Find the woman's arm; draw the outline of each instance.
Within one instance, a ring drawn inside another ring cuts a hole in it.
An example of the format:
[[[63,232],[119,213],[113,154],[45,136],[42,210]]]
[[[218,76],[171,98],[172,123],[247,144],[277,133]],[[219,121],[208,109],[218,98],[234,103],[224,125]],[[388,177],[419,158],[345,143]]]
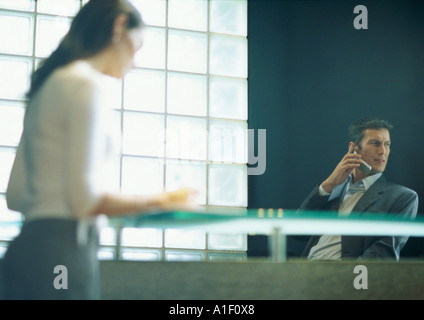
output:
[[[166,192],[151,196],[116,194],[107,193],[103,196],[99,204],[95,209],[93,213],[95,215],[100,214],[104,214],[109,216],[113,216],[132,213],[139,213],[153,209],[164,210],[189,209],[193,209],[192,196],[196,193],[192,190],[188,189],[182,189],[172,192]]]

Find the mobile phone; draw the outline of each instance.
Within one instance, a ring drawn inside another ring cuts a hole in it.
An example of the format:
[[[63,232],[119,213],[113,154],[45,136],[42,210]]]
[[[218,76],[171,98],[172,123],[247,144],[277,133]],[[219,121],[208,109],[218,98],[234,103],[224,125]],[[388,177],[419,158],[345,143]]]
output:
[[[367,175],[371,172],[372,168],[370,165],[363,160],[361,160],[362,164],[361,162],[359,169],[360,170],[366,175]],[[356,150],[354,148],[353,153],[356,154],[357,154]]]

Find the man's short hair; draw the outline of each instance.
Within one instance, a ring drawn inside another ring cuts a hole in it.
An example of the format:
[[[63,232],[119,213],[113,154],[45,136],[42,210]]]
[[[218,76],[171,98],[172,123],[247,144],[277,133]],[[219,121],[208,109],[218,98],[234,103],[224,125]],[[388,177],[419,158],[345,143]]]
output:
[[[363,118],[354,122],[349,126],[348,131],[348,135],[349,141],[353,142],[359,146],[363,139],[365,134],[365,129],[387,129],[389,132],[393,128],[392,124],[385,120],[374,118]]]

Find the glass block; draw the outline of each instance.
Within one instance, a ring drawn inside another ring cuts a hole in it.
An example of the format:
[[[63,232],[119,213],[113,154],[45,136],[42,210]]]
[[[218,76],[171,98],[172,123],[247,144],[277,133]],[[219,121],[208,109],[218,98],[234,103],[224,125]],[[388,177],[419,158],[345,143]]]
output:
[[[207,22],[208,1],[202,0],[168,0],[168,24],[170,27],[184,29],[203,31],[207,31]]]
[[[142,247],[162,247],[162,230],[158,229],[148,228],[123,228],[121,235],[121,246]]]
[[[205,249],[205,232],[193,230],[169,229],[165,229],[165,247],[170,248],[175,248],[196,249]]]
[[[240,234],[228,234],[210,233],[208,237],[208,249],[215,250],[236,250],[240,251],[247,250],[247,240],[246,235]]]
[[[147,27],[144,32],[145,36],[143,46],[137,53],[135,57],[135,67],[141,67],[163,69],[165,68],[165,29],[161,28]]]
[[[207,34],[174,30],[169,30],[168,43],[168,69],[177,71],[181,71],[197,73],[206,73],[207,69],[207,47],[208,41]]]
[[[38,4],[37,5],[37,12],[55,15],[70,16],[74,16],[79,11],[80,7],[80,0],[59,0],[61,1],[53,0],[37,0]]]
[[[247,0],[211,0],[210,27],[210,31],[216,33],[224,33],[243,36],[247,36]]]
[[[168,116],[167,120],[166,139],[166,156],[170,158],[192,160],[206,160],[206,152],[207,134],[206,119],[176,116]]]
[[[25,107],[21,104],[15,104],[11,102],[0,102],[0,145],[13,146],[17,146],[19,143],[23,128],[23,122],[25,111]]]
[[[0,241],[12,241],[15,237],[19,235],[20,231],[20,227],[18,226],[4,226],[0,225]]]
[[[165,260],[168,261],[201,261],[205,260],[205,253],[201,252],[191,251],[183,251],[167,250],[165,253]]]
[[[0,259],[3,259],[5,254],[7,250],[7,246],[2,244],[0,244]]]
[[[130,0],[131,3],[138,9],[141,14],[144,21],[147,25],[166,26],[166,0]]]
[[[209,205],[226,206],[239,206],[243,207],[247,206],[247,170],[246,166],[238,165],[209,165],[208,196]]]
[[[9,179],[15,156],[15,153],[11,151],[4,150],[0,150],[0,192],[6,192],[7,187]]]
[[[136,70],[127,74],[124,81],[124,108],[128,109],[153,112],[164,112],[165,108],[165,77],[163,72],[140,70]]]
[[[34,11],[35,4],[35,0],[21,0],[17,1],[7,0],[0,0],[0,8],[5,9],[19,10],[26,11]]]
[[[62,39],[68,31],[71,23],[71,19],[62,17],[54,17],[38,15],[37,18],[36,42],[36,46],[35,53],[37,57],[48,57],[57,47]]]
[[[169,113],[200,116],[206,116],[207,112],[207,80],[206,76],[175,73],[168,73],[167,112]]]
[[[22,214],[18,212],[8,209],[6,200],[4,197],[0,197],[0,225],[2,221],[3,222],[17,222],[22,221]]]
[[[124,112],[123,141],[123,152],[127,154],[162,157],[164,154],[164,133],[165,129],[164,124],[164,115],[129,112]]]
[[[216,162],[229,163],[238,163],[243,164],[247,163],[247,122],[240,122],[225,120],[211,120],[209,130],[209,160]]]
[[[6,13],[0,13],[0,52],[5,53],[27,55],[31,55],[33,46],[33,19],[30,15]]]
[[[122,164],[122,191],[131,194],[142,194],[149,195],[161,193],[164,191],[164,169],[163,160],[155,159],[132,157],[123,157]]]
[[[116,231],[114,228],[110,227],[105,227],[101,229],[99,237],[99,244],[102,245],[111,246],[116,245],[117,235],[116,236]]]
[[[228,37],[222,36],[210,36],[210,74],[236,77],[247,78],[247,39],[243,38]]]
[[[202,205],[206,204],[206,164],[202,163],[189,162],[168,160],[166,170],[166,181],[165,183],[167,191],[174,191],[180,188],[190,188],[197,191],[198,193],[195,200],[194,200],[196,204]]]
[[[247,255],[244,253],[208,253],[209,261],[239,261],[239,262],[247,260]]]
[[[31,61],[28,59],[12,58],[0,57],[0,99],[24,99],[25,95],[29,88],[29,83],[31,68]]]
[[[246,80],[215,77],[210,77],[210,89],[209,93],[210,105],[210,117],[225,118],[241,120],[247,120],[248,109],[247,90],[248,86]]]
[[[122,260],[143,261],[156,261],[161,260],[161,251],[159,250],[155,250],[133,249],[128,249],[126,248],[121,250],[121,254],[120,259]]]
[[[97,252],[97,259],[101,261],[114,260],[116,259],[116,250],[112,248],[99,248]]]

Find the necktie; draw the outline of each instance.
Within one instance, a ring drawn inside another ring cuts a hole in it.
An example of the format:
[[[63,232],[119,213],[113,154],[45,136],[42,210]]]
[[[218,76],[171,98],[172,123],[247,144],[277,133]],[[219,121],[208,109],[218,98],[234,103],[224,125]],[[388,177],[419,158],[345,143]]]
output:
[[[348,189],[345,194],[344,199],[342,203],[339,208],[339,212],[338,210],[340,216],[348,216],[351,212],[353,208],[362,196],[364,194],[365,190],[364,186],[362,182],[358,182],[358,183],[350,185]]]

